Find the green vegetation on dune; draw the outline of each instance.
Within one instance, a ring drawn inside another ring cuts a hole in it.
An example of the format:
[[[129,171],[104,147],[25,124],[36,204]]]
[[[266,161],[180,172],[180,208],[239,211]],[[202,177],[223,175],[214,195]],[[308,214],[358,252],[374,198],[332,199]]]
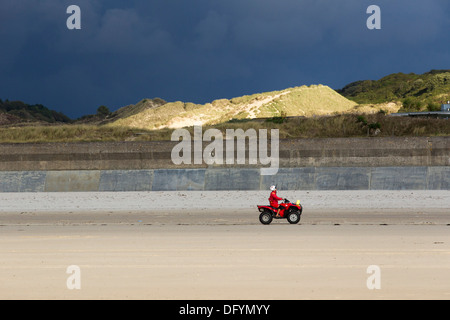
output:
[[[403,106],[402,111],[419,111],[423,110],[434,111],[439,110],[441,104],[450,100],[450,70],[434,70],[420,75],[412,73],[408,74],[400,73],[391,74],[379,80],[368,80],[353,82],[336,92],[360,104],[379,103],[398,101],[402,102]]]
[[[2,123],[2,119],[17,122],[30,122],[53,123],[59,122],[60,123],[70,123],[71,119],[62,113],[51,110],[44,106],[40,104],[32,104],[34,105],[27,104],[21,101],[12,101],[6,100],[4,101],[0,99],[0,115],[4,115],[0,119],[0,126]]]

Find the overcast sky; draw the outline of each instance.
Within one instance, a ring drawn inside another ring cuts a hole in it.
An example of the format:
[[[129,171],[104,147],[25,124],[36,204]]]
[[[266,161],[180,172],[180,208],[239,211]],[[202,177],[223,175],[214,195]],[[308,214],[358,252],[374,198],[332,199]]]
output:
[[[166,100],[205,103],[213,100],[304,85],[321,84],[337,89],[353,81],[380,78],[394,72],[423,73],[433,69],[450,69],[450,0],[181,0],[0,0],[0,98],[41,104],[74,118],[96,112],[99,105],[105,105],[113,111],[146,98],[160,97]],[[365,12],[370,5],[378,5],[381,10],[381,30],[368,30],[366,23],[370,15]],[[68,30],[66,22],[71,15],[65,12],[70,5],[78,5],[81,11],[81,29]]]

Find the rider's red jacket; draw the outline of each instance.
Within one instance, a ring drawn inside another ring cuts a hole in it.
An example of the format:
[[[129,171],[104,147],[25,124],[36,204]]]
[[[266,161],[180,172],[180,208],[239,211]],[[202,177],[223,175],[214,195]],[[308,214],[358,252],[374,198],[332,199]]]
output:
[[[278,197],[276,193],[276,190],[275,190],[271,192],[269,199],[270,205],[273,207],[278,208],[279,204],[278,203],[279,200],[283,200],[283,198]]]

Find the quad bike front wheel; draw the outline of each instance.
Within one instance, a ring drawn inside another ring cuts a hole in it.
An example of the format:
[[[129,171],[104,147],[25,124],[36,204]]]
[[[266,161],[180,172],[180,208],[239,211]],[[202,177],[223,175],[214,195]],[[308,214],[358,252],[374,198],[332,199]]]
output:
[[[267,225],[271,223],[273,219],[273,218],[272,214],[268,211],[264,211],[260,214],[259,219],[262,224],[263,224]]]
[[[290,224],[297,224],[300,220],[301,215],[296,211],[289,211],[286,218]]]

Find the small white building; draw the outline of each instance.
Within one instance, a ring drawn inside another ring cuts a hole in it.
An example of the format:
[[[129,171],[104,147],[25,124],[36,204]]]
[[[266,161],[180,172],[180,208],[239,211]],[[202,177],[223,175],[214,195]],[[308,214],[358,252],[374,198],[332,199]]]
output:
[[[446,111],[446,112],[450,111],[450,101],[448,101],[447,104],[442,104],[441,107],[441,111],[444,111],[442,112]]]

